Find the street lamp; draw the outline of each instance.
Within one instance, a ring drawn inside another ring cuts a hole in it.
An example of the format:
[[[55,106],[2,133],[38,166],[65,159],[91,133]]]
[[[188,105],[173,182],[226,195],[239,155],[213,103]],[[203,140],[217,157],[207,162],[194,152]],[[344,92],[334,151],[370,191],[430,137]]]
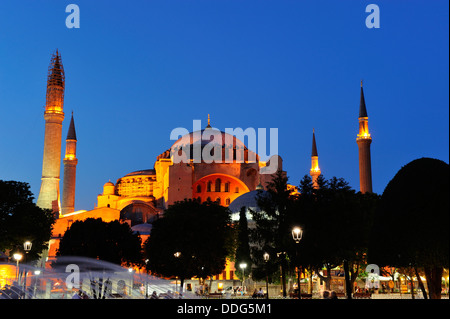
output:
[[[32,243],[30,241],[26,241],[24,244],[24,249],[27,253],[31,250],[32,246]]]
[[[23,255],[19,253],[15,253],[14,252],[13,257],[16,261],[16,279],[18,282],[19,265],[19,261],[22,259]]]
[[[244,287],[245,279],[245,269],[247,266],[247,264],[246,263],[242,263],[238,266],[242,269],[243,273],[243,278],[242,283],[243,289],[243,293],[245,293],[245,285]]]
[[[29,241],[25,241],[23,245],[25,253],[25,261],[24,259],[25,265],[27,262],[27,257],[28,253],[31,249],[32,247],[32,243]],[[25,291],[26,292],[26,288],[27,272],[28,272],[26,268],[24,268],[24,293]],[[25,292],[24,299],[26,296],[26,294]]]
[[[302,240],[302,229],[299,227],[297,226],[292,229],[292,236],[297,245],[298,243],[299,245],[301,238]],[[297,268],[298,274],[298,298],[301,299],[301,294],[300,275],[300,263],[298,259],[298,245],[296,250],[298,266]]]
[[[303,232],[301,228],[296,226],[292,230],[292,234],[293,238],[296,243],[299,243],[302,238],[302,232]]]
[[[270,258],[270,256],[266,251],[263,256],[264,260],[266,264],[266,299],[269,299],[268,286],[268,267],[267,265]]]
[[[41,272],[40,270],[35,270],[34,273],[35,277],[33,291],[33,295],[36,299],[36,288],[38,280],[38,276],[42,273]]]
[[[181,255],[181,252],[175,252],[174,255],[174,257],[178,260]],[[177,282],[178,276],[176,276],[175,291],[176,293],[178,288],[177,287],[178,283]],[[180,288],[180,293],[181,291],[181,286]],[[181,285],[181,282],[180,283]]]
[[[129,272],[131,276],[130,277],[130,287],[129,291],[130,297],[132,296],[133,280],[134,279],[133,276],[133,270],[132,268],[128,268],[128,272]]]

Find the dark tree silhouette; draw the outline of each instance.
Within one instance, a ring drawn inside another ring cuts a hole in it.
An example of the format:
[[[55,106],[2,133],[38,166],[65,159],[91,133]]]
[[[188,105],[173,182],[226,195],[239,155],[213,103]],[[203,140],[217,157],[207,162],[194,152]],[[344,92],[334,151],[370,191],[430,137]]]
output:
[[[27,254],[27,262],[38,259],[40,255],[48,246],[48,242],[51,237],[52,228],[55,220],[53,213],[49,210],[44,210],[36,206],[33,202],[33,194],[31,193],[29,183],[14,181],[6,181],[0,180],[0,251],[12,250],[10,252],[20,251],[23,253],[23,243],[28,240],[32,242],[32,249]]]
[[[388,184],[382,194],[376,220],[372,232],[372,238],[369,250],[369,262],[382,266],[406,267],[411,269],[417,268],[410,273],[414,273],[419,269],[423,269],[426,276],[430,299],[441,299],[441,280],[443,268],[449,268],[449,165],[441,160],[427,158],[421,158],[413,161],[402,167]]]
[[[212,202],[199,203],[195,200],[185,200],[171,205],[164,213],[163,217],[154,222],[150,236],[144,245],[146,257],[148,259],[147,268],[154,273],[167,277],[179,276],[182,288],[184,279],[194,277],[203,278],[221,273],[225,267],[227,257],[231,256],[233,244],[232,240],[231,215],[229,209]]]

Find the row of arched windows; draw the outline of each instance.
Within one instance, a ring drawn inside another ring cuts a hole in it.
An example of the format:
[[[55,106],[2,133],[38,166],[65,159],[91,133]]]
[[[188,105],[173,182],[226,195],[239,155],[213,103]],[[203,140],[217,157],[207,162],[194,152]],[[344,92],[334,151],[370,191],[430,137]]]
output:
[[[220,178],[219,178],[215,180],[214,187],[214,192],[221,192],[221,185],[222,183]],[[206,185],[206,192],[212,192],[212,181],[208,181]],[[225,182],[224,185],[224,192],[230,192],[230,182]],[[202,190],[201,185],[197,185],[197,190],[196,188],[197,193],[201,193]],[[239,193],[239,187],[236,187],[235,189],[235,193]]]

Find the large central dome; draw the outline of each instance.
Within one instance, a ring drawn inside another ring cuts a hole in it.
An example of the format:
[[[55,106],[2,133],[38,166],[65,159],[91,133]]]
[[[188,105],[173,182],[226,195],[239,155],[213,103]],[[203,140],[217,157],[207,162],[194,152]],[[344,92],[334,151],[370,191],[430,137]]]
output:
[[[227,133],[211,127],[207,127],[207,128],[189,133],[178,139],[171,147],[169,151],[171,155],[169,155],[173,160],[173,155],[181,156],[183,151],[189,153],[190,160],[194,159],[195,154],[203,154],[202,152],[207,145],[210,152],[211,156],[214,156],[214,152],[220,149],[222,153],[222,159],[241,160],[245,162],[258,162],[259,158],[256,153],[248,149],[244,143],[234,135]],[[169,154],[163,153],[167,156]]]
[[[228,147],[234,147],[247,149],[244,143],[235,136],[219,130],[214,128],[205,128],[207,129],[200,130],[193,132],[187,134],[180,138],[172,145],[172,149],[190,144],[199,144],[204,146],[210,143],[215,144],[219,144]]]

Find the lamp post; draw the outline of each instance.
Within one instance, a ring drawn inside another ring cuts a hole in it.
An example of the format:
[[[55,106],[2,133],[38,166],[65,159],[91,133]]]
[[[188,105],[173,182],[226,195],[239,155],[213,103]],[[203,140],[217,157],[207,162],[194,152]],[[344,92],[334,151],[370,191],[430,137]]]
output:
[[[129,268],[128,271],[129,272],[131,276],[130,277],[130,287],[129,291],[130,297],[132,296],[133,280],[133,269],[131,268]]]
[[[14,252],[13,257],[16,261],[16,281],[18,281],[19,267],[19,262],[22,258],[24,256],[20,253],[15,253]]]
[[[23,246],[24,246],[25,255],[25,259],[24,262],[27,263],[27,256],[32,247],[32,243],[29,241],[25,241]],[[24,298],[26,298],[26,288],[27,272],[28,272],[26,268],[24,268]]]
[[[243,293],[245,293],[245,285],[244,287],[245,281],[245,269],[247,266],[247,264],[246,263],[242,263],[239,265],[243,272],[243,278],[242,283],[243,289]]]
[[[302,230],[301,228],[296,226],[292,230],[292,236],[296,244],[299,244],[301,239],[302,239]],[[296,251],[297,255],[297,260],[298,264],[297,268],[298,274],[298,298],[301,299],[301,294],[300,275],[300,263],[298,259],[298,247],[299,245],[296,245],[297,247]]]
[[[148,299],[148,270],[147,265],[149,261],[147,258],[145,261],[145,268],[146,272],[145,279],[145,299]]]
[[[270,258],[270,256],[266,251],[263,256],[266,266],[265,269],[266,267],[266,299],[269,299],[268,286],[268,262]]]
[[[38,280],[38,276],[42,273],[41,272],[40,270],[35,270],[34,273],[35,277],[33,291],[33,295],[36,299],[36,288]]]
[[[178,262],[180,255],[181,257],[181,252],[176,252],[175,251],[174,256],[177,260],[177,265],[178,267]],[[176,276],[175,291],[176,293],[178,288],[177,287],[178,283],[177,282],[178,276]],[[180,288],[180,294],[181,292],[181,286]],[[181,280],[180,278],[180,282],[181,284]]]

